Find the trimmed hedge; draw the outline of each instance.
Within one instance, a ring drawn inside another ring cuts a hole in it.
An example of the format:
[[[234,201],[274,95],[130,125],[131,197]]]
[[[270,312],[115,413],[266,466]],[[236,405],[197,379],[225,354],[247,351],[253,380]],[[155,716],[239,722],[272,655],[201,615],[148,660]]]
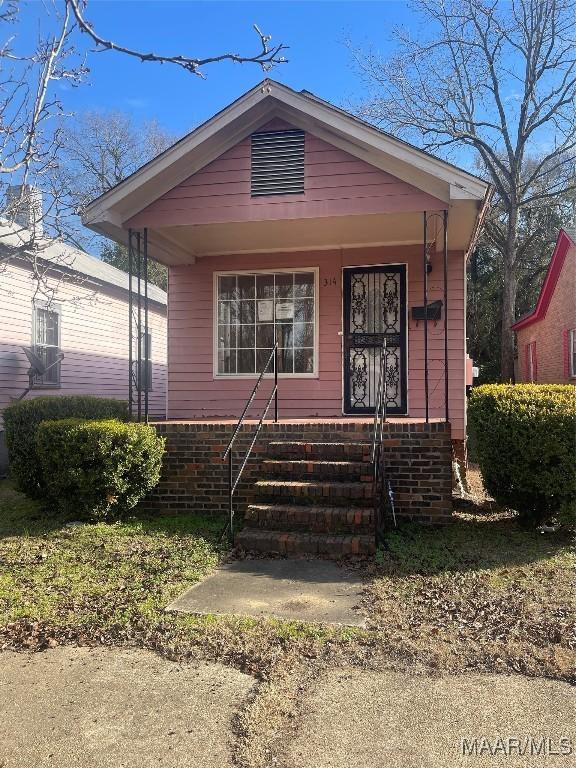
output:
[[[469,402],[469,424],[485,486],[498,503],[515,510],[526,524],[537,525],[551,517],[571,525],[576,522],[576,388],[572,385],[551,385],[521,384],[517,385],[484,385],[474,389]]]
[[[153,427],[140,423],[125,423],[118,420],[90,421],[75,419],[45,421],[39,426],[36,438],[37,449],[44,471],[47,501],[65,513],[79,518],[108,519],[118,518],[134,507],[159,480],[164,446],[163,438],[158,437]]]
[[[114,419],[126,420],[128,416],[127,402],[90,396],[45,396],[21,401],[8,406],[3,413],[10,466],[10,472],[20,490],[33,498],[42,499],[44,494],[43,474],[36,448],[36,434],[39,424],[45,420],[63,419],[72,417],[86,419]]]

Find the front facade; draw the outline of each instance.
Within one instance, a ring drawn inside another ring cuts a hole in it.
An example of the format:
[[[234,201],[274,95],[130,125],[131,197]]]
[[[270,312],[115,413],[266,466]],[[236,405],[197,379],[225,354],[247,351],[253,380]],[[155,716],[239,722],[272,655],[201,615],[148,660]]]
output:
[[[465,438],[465,264],[487,207],[490,191],[485,182],[379,131],[306,92],[296,92],[268,79],[88,207],[84,222],[98,232],[124,243],[136,232],[144,233],[149,255],[169,266],[168,339],[168,420],[190,423],[185,429],[197,433],[238,418],[259,375],[277,347],[279,415],[288,430],[305,430],[328,441],[348,432],[367,438],[376,403],[381,356],[385,356],[387,418],[404,425],[418,443],[419,461],[426,444],[416,439],[417,431],[426,432],[432,443],[431,427],[443,421],[442,438],[451,437],[461,456]],[[178,449],[174,483],[162,486],[184,508],[189,502],[176,496],[186,487],[185,468],[200,472],[209,452],[199,456],[194,437],[187,448]],[[404,497],[423,507],[439,504],[428,481],[424,494],[413,493],[415,479]],[[269,392],[264,387],[248,414],[259,415]],[[202,475],[197,484],[220,497]]]
[[[84,222],[99,232],[125,243],[128,231],[147,231],[149,254],[169,265],[168,356],[168,419],[237,418],[276,340],[279,346],[281,417],[296,419],[350,417],[373,414],[376,373],[383,340],[387,342],[388,415],[416,419],[445,419],[447,402],[454,440],[465,440],[465,261],[485,209],[488,184],[384,134],[304,92],[299,93],[267,80],[89,207]]]
[[[34,378],[32,389],[25,396],[29,398],[45,395],[92,395],[128,400],[128,304],[127,275],[111,265],[105,264],[81,251],[58,243],[44,242],[37,258],[42,262],[40,287],[31,270],[31,258],[16,254],[19,235],[11,235],[9,223],[1,223],[2,267],[0,283],[0,423],[2,410],[28,389],[30,364],[24,349],[30,349],[47,367],[62,357],[61,361],[49,368],[44,376]],[[150,285],[148,346],[151,353],[148,394],[151,418],[164,418],[166,413],[166,293]]]
[[[561,229],[535,309],[512,326],[516,333],[517,348],[516,381],[527,383],[576,383],[576,231],[569,229]]]

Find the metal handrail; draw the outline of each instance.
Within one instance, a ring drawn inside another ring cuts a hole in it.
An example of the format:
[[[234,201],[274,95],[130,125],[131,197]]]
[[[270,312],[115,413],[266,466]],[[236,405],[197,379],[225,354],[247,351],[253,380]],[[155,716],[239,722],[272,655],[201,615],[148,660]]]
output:
[[[387,386],[387,352],[386,338],[384,338],[381,350],[379,379],[378,383],[376,403],[374,412],[373,435],[371,458],[373,470],[374,521],[376,546],[383,544],[384,510],[388,503],[390,507],[394,524],[396,527],[396,521],[393,492],[389,480],[385,479],[382,463],[382,452],[384,432],[384,424],[387,418],[387,401],[388,397]]]
[[[234,538],[234,514],[233,497],[237,487],[260,432],[273,399],[275,404],[274,422],[278,423],[278,342],[276,342],[265,364],[237,423],[227,447],[222,456],[222,461],[228,460],[228,506],[229,518],[222,534],[222,539],[228,530],[231,545]],[[274,362],[274,386],[261,415],[251,443],[244,457],[237,475],[234,480],[233,457],[232,448],[239,433],[247,413],[255,397],[259,387],[272,361]]]

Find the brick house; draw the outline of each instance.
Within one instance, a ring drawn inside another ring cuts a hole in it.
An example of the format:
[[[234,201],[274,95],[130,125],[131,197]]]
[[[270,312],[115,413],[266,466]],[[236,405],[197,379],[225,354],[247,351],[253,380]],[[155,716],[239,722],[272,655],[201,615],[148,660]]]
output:
[[[561,229],[552,256],[535,308],[511,326],[516,333],[517,349],[516,382],[548,383],[576,383],[576,231],[572,229]]]
[[[169,509],[221,511],[227,508],[227,470],[220,460],[261,372],[274,354],[278,381],[279,420],[267,419],[238,489],[237,502],[251,525],[241,533],[244,545],[256,548],[325,551],[326,547],[370,548],[373,500],[370,446],[379,381],[385,381],[387,419],[383,451],[399,517],[430,521],[450,519],[452,452],[463,455],[466,427],[465,268],[492,193],[486,182],[385,133],[305,91],[298,92],[267,79],[87,207],[84,224],[120,243],[145,243],[148,255],[169,266],[167,422],[157,426],[169,443],[163,478],[151,503]],[[270,371],[246,415],[255,419],[262,413],[275,378]],[[255,426],[245,422],[234,448],[234,473],[241,464]]]

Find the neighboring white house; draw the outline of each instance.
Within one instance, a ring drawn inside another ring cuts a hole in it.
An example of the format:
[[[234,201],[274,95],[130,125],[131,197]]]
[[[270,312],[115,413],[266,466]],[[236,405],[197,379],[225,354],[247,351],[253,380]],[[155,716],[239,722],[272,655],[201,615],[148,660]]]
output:
[[[42,273],[42,290],[38,290],[30,256],[21,252],[23,229],[0,219],[0,434],[2,410],[22,394],[29,384],[28,372],[30,367],[24,348],[32,349],[47,366],[63,354],[62,361],[51,367],[44,377],[36,378],[27,398],[43,395],[94,395],[127,400],[129,386],[128,365],[129,345],[128,274],[80,250],[58,242],[43,241],[36,257]],[[149,284],[149,340],[151,364],[149,398],[150,418],[164,418],[166,403],[166,292]],[[4,462],[0,455],[0,472]]]

